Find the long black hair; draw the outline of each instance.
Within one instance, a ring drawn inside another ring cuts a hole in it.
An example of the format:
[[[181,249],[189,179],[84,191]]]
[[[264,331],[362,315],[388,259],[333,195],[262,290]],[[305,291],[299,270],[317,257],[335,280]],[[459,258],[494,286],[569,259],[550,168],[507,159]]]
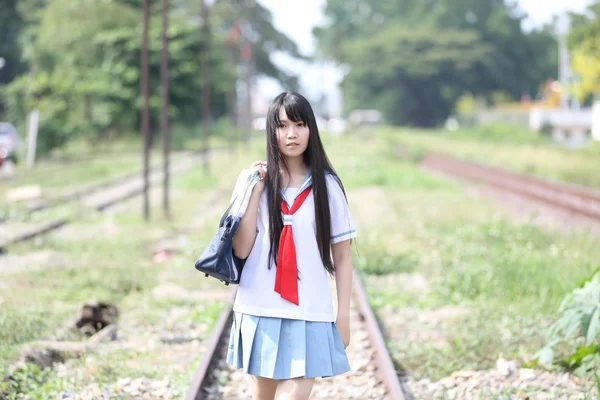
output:
[[[284,157],[279,153],[277,128],[282,125],[279,117],[280,109],[284,109],[289,120],[295,122],[302,122],[306,124],[310,132],[308,145],[303,154],[304,163],[309,166],[312,176],[312,186],[314,201],[316,228],[316,237],[320,254],[324,267],[330,274],[334,274],[335,269],[331,256],[330,238],[331,234],[331,222],[328,193],[326,182],[326,173],[333,175],[345,194],[343,186],[325,152],[319,133],[313,110],[305,97],[295,92],[284,92],[277,96],[268,109],[266,126],[267,144],[267,174],[266,185],[268,197],[270,248],[269,257],[269,269],[273,260],[277,265],[277,258],[281,233],[283,226],[281,207],[282,196],[281,192],[282,184],[281,168],[289,173],[289,169]]]

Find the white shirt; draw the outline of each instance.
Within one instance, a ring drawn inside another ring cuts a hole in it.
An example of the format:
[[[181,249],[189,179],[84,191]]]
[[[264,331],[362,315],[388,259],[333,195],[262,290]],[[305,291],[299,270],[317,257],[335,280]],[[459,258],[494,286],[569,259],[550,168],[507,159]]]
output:
[[[234,311],[253,315],[315,321],[334,322],[334,317],[331,290],[329,285],[328,276],[321,259],[316,238],[316,227],[313,190],[311,190],[308,196],[298,211],[292,216],[292,228],[297,257],[297,263],[300,279],[298,283],[299,306],[283,299],[274,289],[276,273],[276,268],[274,264],[268,269],[270,245],[267,193],[265,190],[260,199],[257,221],[257,237],[243,269],[233,309]],[[336,243],[356,237],[349,209],[342,190],[334,176],[327,174],[326,179],[331,219],[331,244]],[[313,181],[309,171],[301,187],[284,189],[281,194],[291,209],[294,199]]]

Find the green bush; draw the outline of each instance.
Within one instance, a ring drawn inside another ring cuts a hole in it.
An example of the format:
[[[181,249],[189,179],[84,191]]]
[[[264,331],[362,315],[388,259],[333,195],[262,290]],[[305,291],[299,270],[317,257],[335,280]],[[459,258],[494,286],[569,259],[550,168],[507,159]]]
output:
[[[574,341],[578,344],[575,351],[566,358],[559,361],[560,364],[575,371],[577,375],[584,377],[596,372],[600,369],[600,267],[594,274],[579,287],[565,297],[558,310],[562,315],[550,328],[548,332],[547,344],[536,356],[540,364],[550,366],[554,361],[554,347],[562,343],[570,343]]]
[[[53,371],[49,368],[41,368],[35,364],[28,363],[25,367],[17,370],[10,376],[0,382],[0,398],[8,400],[14,400],[23,398],[22,394],[26,393],[30,395],[32,399],[41,399],[54,398],[61,392],[60,382],[52,380]]]

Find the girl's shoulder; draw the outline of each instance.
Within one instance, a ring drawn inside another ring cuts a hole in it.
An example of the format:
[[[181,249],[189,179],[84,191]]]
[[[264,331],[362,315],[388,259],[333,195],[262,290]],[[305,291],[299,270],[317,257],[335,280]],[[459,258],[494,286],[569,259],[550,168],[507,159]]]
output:
[[[339,177],[333,173],[329,171],[325,171],[324,173],[326,182],[329,186],[332,183],[341,183],[341,181]]]
[[[336,175],[328,172],[326,172],[325,181],[326,181],[327,191],[329,199],[338,202],[343,200],[345,203],[345,195],[342,182],[340,178]]]
[[[326,170],[325,175],[325,180],[328,187],[328,189],[334,188],[336,187],[341,188],[342,186],[342,182],[340,178],[336,175]]]

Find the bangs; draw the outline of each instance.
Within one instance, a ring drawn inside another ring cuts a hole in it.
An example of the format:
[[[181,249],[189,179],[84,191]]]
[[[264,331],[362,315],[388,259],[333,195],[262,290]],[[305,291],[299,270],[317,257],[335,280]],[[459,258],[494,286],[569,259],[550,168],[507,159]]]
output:
[[[272,115],[275,126],[281,126],[280,111],[282,108],[284,109],[288,119],[292,122],[299,122],[301,121],[308,125],[309,119],[309,115],[307,107],[301,103],[297,97],[292,95],[287,95],[282,97],[281,104],[276,105],[273,110],[273,115]]]

